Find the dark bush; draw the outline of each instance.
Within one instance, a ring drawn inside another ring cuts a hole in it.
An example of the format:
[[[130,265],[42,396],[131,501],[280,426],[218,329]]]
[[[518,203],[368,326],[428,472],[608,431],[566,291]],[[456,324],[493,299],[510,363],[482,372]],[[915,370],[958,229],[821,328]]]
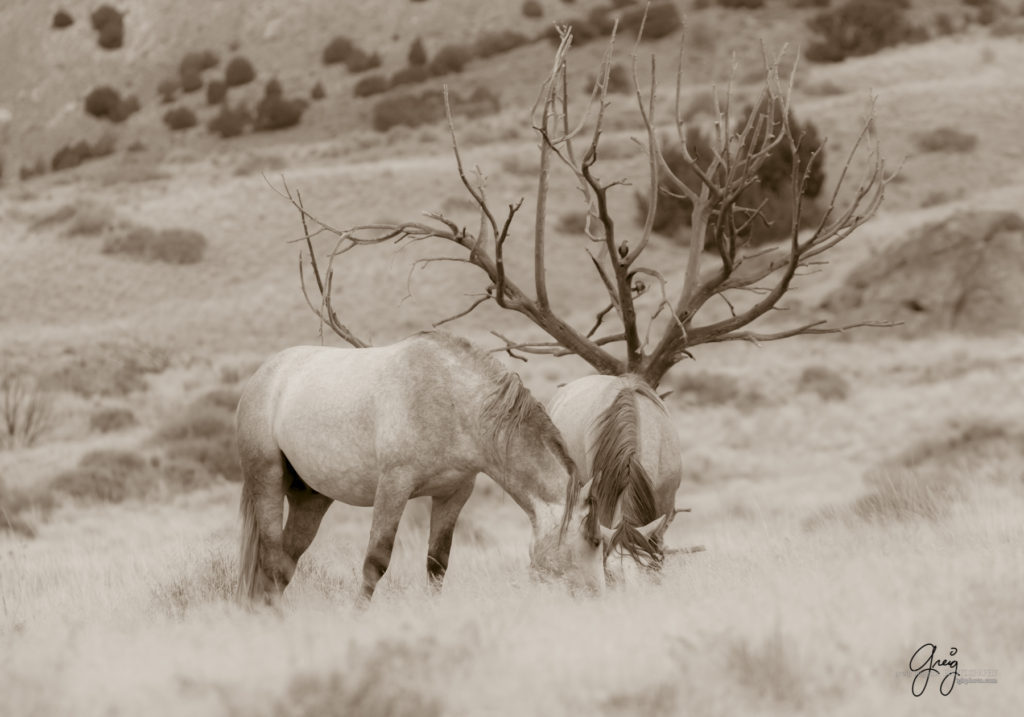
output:
[[[513,30],[503,30],[483,34],[474,44],[474,55],[484,58],[503,53],[529,43],[529,39],[521,33]]]
[[[110,50],[122,47],[124,30],[122,13],[108,5],[103,5],[91,14],[92,27],[99,33],[98,42],[100,47]]]
[[[239,104],[232,108],[226,102],[221,105],[220,113],[208,122],[207,128],[211,133],[218,134],[223,138],[229,138],[236,137],[244,133],[245,129],[253,124],[252,114],[244,104]]]
[[[108,86],[101,86],[90,91],[85,100],[85,111],[95,117],[108,119],[113,122],[122,122],[139,109],[139,103],[137,98],[133,96],[123,99],[117,91]]]
[[[797,387],[800,392],[816,393],[822,399],[828,401],[844,400],[848,397],[850,390],[850,384],[842,374],[826,366],[809,366],[803,370],[800,376]]]
[[[905,9],[907,3],[885,0],[848,0],[843,5],[817,14],[808,20],[808,27],[820,37],[811,42],[806,53],[807,59],[817,62],[837,62],[851,56],[870,55],[886,47],[894,46],[911,38],[915,31],[907,19]]]
[[[651,5],[647,14],[647,19],[644,28],[644,39],[650,40],[662,38],[675,32],[682,27],[682,19],[675,4],[671,2],[659,2]],[[635,7],[621,12],[619,27],[620,32],[626,31],[634,34],[639,31],[645,9],[641,7]]]
[[[105,156],[114,153],[114,140],[112,136],[106,135],[92,144],[83,140],[71,145],[66,145],[58,150],[54,155],[51,161],[51,170],[58,171],[74,168],[88,160]],[[45,172],[45,163],[42,168]],[[37,163],[37,171],[40,167]],[[35,171],[36,175],[41,172]]]
[[[471,60],[473,56],[470,48],[460,45],[446,45],[439,50],[428,66],[431,74],[435,76],[461,72],[467,62]]]
[[[106,433],[123,430],[137,425],[138,422],[133,412],[129,409],[121,407],[105,407],[96,410],[90,416],[90,429],[95,432]]]
[[[74,23],[74,19],[69,13],[62,9],[55,13],[52,20],[52,28],[62,29],[70,26]]]
[[[279,97],[283,96],[283,88],[280,82],[277,78],[273,78],[267,82],[264,89],[264,97]]]
[[[216,67],[219,63],[219,58],[217,54],[210,50],[205,50],[198,52],[191,52],[186,54],[181,61],[179,65],[179,75],[183,77],[188,74],[200,74],[205,71]]]
[[[787,235],[791,228],[793,208],[792,186],[790,182],[794,159],[788,144],[782,143],[758,170],[758,182],[747,189],[738,201],[738,206],[748,208],[763,206],[762,213],[769,224],[758,222],[750,228],[751,240],[754,244],[775,240]],[[683,227],[690,226],[693,206],[689,199],[672,197],[664,192],[672,190],[667,183],[662,183],[654,218],[654,229],[660,233],[674,235]],[[824,152],[819,152],[810,166],[801,216],[801,226],[807,226],[820,219],[820,210],[813,200],[820,195],[824,182]],[[816,128],[809,122],[802,124],[791,114],[789,121],[795,137],[804,136],[799,146],[798,162],[802,172],[811,161],[812,154],[821,144]],[[681,148],[671,145],[662,152],[666,162],[675,175],[696,192],[702,186],[700,178],[685,160]],[[701,169],[707,171],[713,155],[710,140],[696,128],[691,126],[686,137],[687,147]],[[637,193],[637,199],[640,216],[645,217],[648,209],[646,195]],[[743,127],[754,108],[749,106],[737,125]],[[780,121],[776,119],[775,132],[780,131]],[[758,139],[751,136],[751,143],[756,146]]]
[[[194,230],[174,228],[157,231],[149,227],[135,226],[107,238],[101,250],[106,254],[122,254],[138,259],[182,265],[198,263],[202,260],[208,242],[202,234]]]
[[[376,52],[369,54],[358,48],[354,48],[347,58],[345,63],[349,71],[353,73],[359,73],[380,67],[381,63],[381,58]]]
[[[446,117],[442,94],[433,90],[417,94],[413,93],[392,96],[381,99],[374,105],[372,121],[375,130],[383,132],[395,126],[405,126],[414,127],[439,121]],[[453,113],[469,117],[479,117],[497,112],[500,108],[499,98],[487,88],[479,87],[467,98],[460,98],[455,92],[450,95]]]
[[[718,0],[718,4],[723,7],[733,9],[756,9],[764,7],[764,0]]]
[[[408,84],[416,84],[424,81],[430,78],[430,73],[426,66],[408,66],[393,73],[390,79],[390,86],[393,87]]]
[[[914,138],[919,151],[927,153],[933,152],[964,153],[972,151],[977,145],[978,136],[950,127],[940,127],[935,129],[917,134]]]
[[[408,64],[413,67],[425,65],[428,61],[428,57],[421,38],[417,37],[413,42],[410,47],[408,55]]]
[[[344,63],[355,48],[354,42],[343,36],[335,36],[324,49],[322,55],[322,60],[325,65]]]
[[[203,81],[199,72],[191,71],[181,75],[181,89],[186,93],[191,93],[200,90],[203,86]]]
[[[297,125],[301,120],[302,115],[308,105],[305,99],[296,99],[290,100],[278,95],[266,95],[257,106],[254,129],[258,131],[267,131],[284,129]]]
[[[574,45],[581,46],[594,39],[601,37],[605,34],[602,29],[602,25],[585,18],[568,19],[565,23],[572,27],[574,41]],[[560,34],[556,25],[551,25],[542,32],[540,36],[541,39],[546,39],[557,45],[560,41]]]
[[[85,109],[87,113],[97,117],[108,117],[115,107],[122,101],[118,91],[108,86],[100,86],[90,91],[85,100]]]
[[[233,425],[230,430],[211,435],[175,441],[165,447],[164,452],[171,461],[178,464],[191,462],[202,466],[209,474],[222,477],[233,482],[240,482],[242,478],[234,434]],[[189,487],[198,487],[195,481],[187,481]]]
[[[157,87],[157,92],[161,97],[163,103],[168,104],[174,101],[177,92],[181,87],[179,78],[168,78],[161,81]]]
[[[543,16],[543,8],[537,0],[525,0],[522,5],[522,14],[528,18],[539,18]]]
[[[322,83],[318,81],[313,87],[311,91],[311,98],[314,100],[320,100],[326,98],[326,93]]]
[[[382,93],[388,90],[391,85],[391,83],[384,75],[374,74],[363,77],[359,80],[354,87],[354,93],[356,97],[366,97]]]
[[[164,123],[173,131],[188,129],[197,125],[197,119],[193,111],[186,107],[177,107],[167,111],[163,116]]]
[[[239,56],[232,59],[228,64],[225,70],[225,82],[230,87],[238,86],[246,84],[254,80],[256,76],[253,66],[247,58]]]
[[[227,86],[225,82],[221,80],[212,80],[207,84],[206,95],[207,103],[211,105],[219,104],[224,101],[227,93]]]

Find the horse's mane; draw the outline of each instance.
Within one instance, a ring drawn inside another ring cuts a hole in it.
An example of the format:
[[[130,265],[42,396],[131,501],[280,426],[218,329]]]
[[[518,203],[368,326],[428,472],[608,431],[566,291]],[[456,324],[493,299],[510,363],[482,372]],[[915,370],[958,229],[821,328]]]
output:
[[[566,501],[561,527],[562,536],[570,525],[574,507],[582,487],[577,469],[560,432],[551,420],[545,408],[523,384],[517,373],[508,370],[492,357],[464,339],[445,332],[424,332],[424,335],[465,356],[494,381],[494,388],[485,398],[480,419],[496,452],[494,458],[499,462],[507,462],[510,441],[528,431],[532,439],[544,445],[551,450],[567,470],[569,477],[566,488]],[[598,528],[595,510],[589,510],[585,518],[586,535],[596,539]]]
[[[601,523],[610,526],[621,498],[622,515],[609,549],[619,547],[640,563],[649,566],[658,566],[664,557],[659,538],[647,539],[636,529],[658,519],[653,483],[640,461],[638,453],[638,430],[637,396],[648,399],[664,411],[664,405],[653,390],[645,383],[635,377],[622,377],[625,382],[612,402],[595,420],[593,425],[596,432],[594,443],[596,447],[592,460],[591,474],[593,481],[591,493],[594,498],[594,509]]]

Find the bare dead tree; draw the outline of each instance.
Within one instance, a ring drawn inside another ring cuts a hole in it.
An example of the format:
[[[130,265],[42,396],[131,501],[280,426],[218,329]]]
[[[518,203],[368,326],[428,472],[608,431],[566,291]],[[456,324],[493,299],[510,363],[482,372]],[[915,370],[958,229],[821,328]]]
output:
[[[597,174],[615,41],[613,30],[589,103],[579,122],[570,123],[567,60],[572,41],[572,28],[560,28],[562,38],[531,114],[539,140],[540,157],[533,234],[533,291],[506,271],[504,249],[523,199],[496,210],[485,195],[482,178],[466,174],[445,89],[452,149],[463,186],[480,210],[480,224],[475,234],[439,213],[427,213],[428,221],[335,228],[309,214],[285,184],[285,193],[302,215],[304,236],[320,298],[309,298],[300,255],[300,274],[307,303],[324,324],[355,347],[366,345],[339,321],[330,303],[334,259],[359,246],[437,238],[454,243],[466,251],[463,257],[435,257],[417,262],[458,261],[478,267],[490,281],[485,293],[457,314],[436,322],[435,326],[464,316],[488,300],[526,317],[550,336],[550,340],[518,342],[495,332],[509,356],[577,354],[602,374],[636,373],[653,386],[697,345],[728,341],[772,341],[799,335],[835,333],[862,326],[889,326],[889,322],[869,322],[838,327],[819,320],[771,332],[753,331],[749,325],[778,306],[800,270],[823,263],[822,257],[876,214],[888,180],[874,128],[873,103],[841,170],[819,223],[801,235],[801,214],[812,161],[794,163],[789,180],[793,205],[787,240],[775,248],[754,248],[757,226],[768,223],[761,206],[743,206],[746,190],[758,181],[758,170],[781,147],[797,158],[802,140],[791,124],[790,103],[795,73],[781,78],[778,57],[765,56],[765,78],[755,108],[742,126],[733,126],[731,82],[722,99],[717,93],[711,160],[700,161],[689,152],[680,104],[685,52],[681,41],[676,72],[674,126],[685,163],[699,180],[694,187],[675,175],[664,159],[655,121],[657,94],[654,56],[650,65],[650,90],[643,93],[637,64],[642,24],[632,54],[635,96],[648,162],[647,215],[638,235],[622,238],[609,208],[608,193],[623,181],[604,182]],[[607,304],[593,312],[594,324],[582,331],[552,311],[547,282],[545,231],[550,170],[556,163],[569,169],[577,180],[588,209],[581,255],[607,293]],[[660,185],[667,183],[672,195],[692,201],[692,237],[682,265],[681,285],[671,301],[669,278],[641,261],[650,242]],[[319,234],[334,235],[336,243],[322,276],[312,242]],[[698,322],[701,309],[717,296],[730,308],[728,318]],[[656,308],[639,316],[637,298],[656,289]],[[841,191],[856,171],[864,171],[851,194]],[[716,252],[715,266],[701,268],[706,249]],[[745,306],[734,300],[738,293],[758,298]],[[653,328],[660,330],[660,337],[650,342]]]

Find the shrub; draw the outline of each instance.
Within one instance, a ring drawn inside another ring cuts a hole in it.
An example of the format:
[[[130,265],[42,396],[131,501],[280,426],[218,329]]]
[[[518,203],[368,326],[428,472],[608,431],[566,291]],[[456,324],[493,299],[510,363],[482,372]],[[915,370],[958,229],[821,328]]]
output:
[[[344,63],[355,48],[354,42],[343,36],[335,36],[324,49],[322,55],[322,60],[324,65]]]
[[[426,66],[408,66],[393,73],[389,81],[390,86],[394,87],[406,84],[416,84],[424,81],[430,78],[430,73]]]
[[[94,411],[89,417],[90,429],[95,432],[106,433],[113,432],[136,426],[138,422],[133,412],[129,409],[121,407],[104,407]]]
[[[220,112],[208,122],[207,128],[211,133],[218,134],[223,138],[237,137],[243,133],[247,127],[253,124],[253,117],[247,106],[239,104],[232,108],[225,102],[221,107]]]
[[[413,42],[410,47],[408,55],[408,64],[413,67],[426,65],[428,57],[421,38],[417,37]]]
[[[733,9],[756,9],[764,7],[764,0],[718,0],[718,4],[723,7]]]
[[[39,490],[16,489],[8,487],[0,475],[0,531],[7,531],[30,538],[35,536],[36,532],[31,522],[26,518],[26,514],[34,510],[47,513],[53,508],[56,502],[53,492],[45,489]]]
[[[108,86],[100,86],[90,91],[85,100],[85,109],[87,113],[97,117],[107,117],[122,100],[118,91]]]
[[[507,29],[485,33],[474,42],[474,54],[479,57],[486,58],[509,51],[529,43],[529,39],[523,34],[514,30]]]
[[[848,0],[843,5],[817,14],[808,20],[808,27],[820,37],[809,44],[806,55],[809,60],[819,62],[838,62],[850,56],[870,55],[884,48],[898,44],[912,37],[914,30],[907,19],[905,11],[906,3],[886,0]]]
[[[203,81],[199,72],[195,71],[191,71],[181,75],[181,89],[186,93],[191,93],[197,91],[203,87]]]
[[[915,143],[919,151],[927,153],[935,152],[962,153],[973,151],[977,144],[978,136],[950,127],[940,127],[932,130],[920,133],[915,136]]]
[[[51,161],[51,170],[56,171],[70,169],[78,166],[88,160],[109,155],[114,151],[114,142],[113,137],[106,135],[94,144],[83,140],[71,145],[66,145],[58,150],[54,155]]]
[[[354,48],[347,58],[345,63],[349,71],[353,73],[359,73],[380,67],[381,63],[381,58],[377,52],[369,54],[358,48]]]
[[[366,97],[385,92],[391,86],[391,82],[383,75],[376,74],[363,77],[358,81],[354,87],[354,94],[358,97]]]
[[[372,122],[375,130],[382,132],[396,126],[414,127],[439,121],[445,118],[445,112],[442,95],[434,90],[421,93],[396,95],[379,100],[373,109]],[[452,92],[450,99],[454,113],[469,117],[479,117],[497,112],[500,108],[500,99],[487,88],[479,87],[467,98],[461,98]]]
[[[174,101],[176,93],[181,87],[179,78],[168,78],[161,81],[157,87],[157,92],[161,97],[163,103],[168,104]]]
[[[80,460],[77,467],[60,473],[51,481],[50,486],[53,490],[79,500],[118,503],[130,498],[140,498],[152,493],[157,486],[156,477],[147,461],[140,454],[119,450],[98,450],[87,454]]]
[[[311,91],[311,98],[314,100],[320,100],[326,98],[326,93],[322,83],[318,81],[313,87]]]
[[[139,109],[139,103],[137,98],[133,96],[123,99],[118,91],[106,85],[93,88],[85,98],[85,111],[95,117],[108,119],[113,122],[122,122]]]
[[[195,463],[201,465],[213,475],[219,475],[231,481],[241,481],[241,473],[238,461],[235,434],[234,412],[240,392],[230,389],[217,389],[206,394],[191,403],[186,409],[163,425],[154,435],[154,441],[162,446],[165,454],[172,460]]]
[[[114,211],[108,205],[85,203],[73,209],[73,220],[65,233],[70,237],[85,236],[95,236],[112,227],[115,221]]]
[[[644,28],[644,39],[652,40],[667,36],[682,28],[682,21],[677,6],[672,2],[659,2],[651,5],[647,13],[647,19]],[[624,11],[621,15],[619,25],[619,32],[629,31],[634,34],[638,32],[644,15],[644,7],[637,7]]]
[[[157,231],[149,227],[133,226],[120,233],[107,238],[101,250],[104,254],[123,254],[131,257],[149,261],[159,261],[171,264],[184,265],[197,263],[202,260],[208,242],[204,235],[194,230],[174,228]]]
[[[764,396],[755,388],[746,388],[738,378],[728,374],[689,370],[681,373],[670,383],[674,396],[686,402],[700,406],[718,407],[731,404],[742,407],[759,406],[765,402]]]
[[[247,58],[240,56],[232,58],[225,69],[225,81],[228,86],[231,87],[247,84],[255,79],[256,74],[252,64]]]
[[[206,436],[174,441],[164,448],[165,455],[173,461],[198,464],[212,475],[234,482],[240,482],[242,477],[234,434],[233,423],[230,430],[222,431],[216,435]]]
[[[52,21],[52,28],[61,29],[71,26],[74,22],[73,18],[69,13],[62,9],[54,14]]]
[[[849,383],[842,374],[826,366],[811,366],[804,369],[800,376],[797,387],[799,391],[815,393],[825,401],[844,400],[848,397],[850,389]]]
[[[439,50],[428,66],[431,74],[435,76],[461,72],[467,62],[472,59],[472,52],[469,48],[459,45],[446,45]]]
[[[191,128],[197,124],[197,119],[193,111],[186,107],[177,107],[167,111],[163,116],[164,123],[173,131],[177,131]]]
[[[19,375],[6,375],[0,381],[0,448],[30,447],[49,429],[53,419],[52,398],[48,393],[41,391],[35,381]]]
[[[241,396],[241,391],[236,388],[230,388],[222,387],[212,389],[206,392],[196,399],[190,405],[194,408],[199,408],[204,407],[229,412],[227,413],[234,414]]]
[[[198,52],[190,52],[185,55],[179,64],[179,75],[183,77],[188,74],[194,74],[198,75],[207,70],[216,67],[219,63],[219,58],[217,54],[210,50],[205,50]]]
[[[283,88],[280,82],[277,78],[273,78],[266,83],[264,90],[264,97],[279,97],[283,96]]]
[[[101,48],[111,50],[122,47],[124,30],[122,13],[108,5],[103,5],[91,14],[92,27],[98,32],[98,43]]]
[[[223,102],[227,93],[227,86],[225,82],[221,80],[212,80],[207,84],[206,99],[208,104],[213,105],[219,104]]]
[[[301,120],[302,115],[307,107],[306,101],[302,99],[289,100],[277,96],[264,98],[257,107],[257,114],[254,129],[258,131],[270,131],[284,129],[297,125]]]
[[[522,14],[528,18],[539,18],[543,16],[543,8],[537,0],[525,0],[522,5]]]

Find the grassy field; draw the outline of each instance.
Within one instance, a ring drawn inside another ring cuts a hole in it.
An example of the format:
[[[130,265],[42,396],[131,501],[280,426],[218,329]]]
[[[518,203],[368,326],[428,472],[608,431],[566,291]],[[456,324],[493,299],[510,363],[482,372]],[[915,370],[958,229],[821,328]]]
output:
[[[0,374],[28,376],[51,417],[39,440],[0,448],[0,602],[0,715],[339,715],[1012,714],[1024,701],[1024,613],[1024,346],[1017,335],[971,337],[950,333],[907,338],[896,329],[768,344],[703,346],[663,382],[683,447],[684,479],[676,504],[687,508],[666,536],[670,547],[706,546],[705,552],[671,556],[658,576],[622,566],[623,577],[601,597],[580,599],[529,578],[527,517],[484,476],[458,524],[444,591],[427,591],[425,563],[428,505],[415,500],[406,510],[390,570],[367,608],[355,606],[371,512],[335,504],[278,609],[247,609],[233,602],[239,527],[231,416],[240,385],[264,356],[287,345],[320,341],[297,286],[297,213],[266,184],[287,180],[315,214],[336,225],[405,220],[439,208],[462,224],[475,224],[442,127],[349,132],[321,106],[304,126],[278,138],[248,137],[226,146],[205,138],[121,154],[0,191]],[[833,265],[798,281],[786,318],[810,316],[853,266],[921,227],[965,208],[1018,209],[1024,201],[1019,125],[1023,44],[973,32],[800,71],[796,106],[830,138],[826,170],[834,179],[871,89],[879,95],[877,127],[891,165],[908,158],[879,216],[833,253]],[[439,250],[426,246],[348,255],[339,270],[337,306],[358,333],[378,344],[396,340],[458,310],[485,282],[462,266],[436,265],[410,276],[411,262]],[[459,128],[467,164],[482,166],[495,205],[526,197],[521,226],[531,224],[537,152],[521,107],[528,72],[543,65],[533,47],[466,69],[466,84],[512,75],[505,112]],[[573,177],[557,172],[551,181],[549,262],[554,305],[579,327],[590,322],[602,287],[577,278],[581,251],[572,220],[580,209]],[[699,55],[684,90],[688,102],[727,67],[729,46],[714,44],[716,22],[734,22],[739,44],[760,29],[714,7],[690,25]],[[149,261],[111,249],[140,227],[200,231],[208,243],[197,263]],[[601,176],[646,180],[628,99],[610,111]],[[956,647],[961,677],[996,677],[997,683],[959,683],[948,697],[938,694],[943,667],[920,698],[912,696],[908,661],[924,643],[935,643],[937,659]],[[510,362],[539,399],[588,370],[580,360]],[[484,306],[454,329],[491,347],[490,329],[527,337],[529,325]],[[250,43],[269,32],[261,62],[302,26],[292,14],[271,34],[263,5],[238,32]],[[976,135],[969,152],[922,151],[918,133],[948,126]],[[678,243],[655,236],[646,256],[676,286],[684,264]],[[632,188],[621,188],[610,201],[624,236],[640,229]],[[525,227],[507,245],[511,272],[529,272],[531,249]],[[773,5],[763,17],[770,41],[785,37],[786,15]],[[454,29],[509,18],[466,15]],[[407,40],[415,21],[390,14]],[[144,54],[155,24],[128,51]],[[601,48],[581,51],[580,72]]]

